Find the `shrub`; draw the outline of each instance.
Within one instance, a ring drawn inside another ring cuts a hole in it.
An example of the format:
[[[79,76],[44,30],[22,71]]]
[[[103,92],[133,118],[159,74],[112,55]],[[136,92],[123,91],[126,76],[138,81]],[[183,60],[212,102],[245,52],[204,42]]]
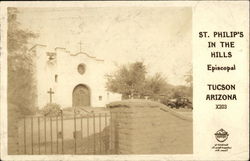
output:
[[[59,116],[61,112],[61,106],[59,104],[53,103],[49,103],[45,105],[42,110],[41,109],[43,115],[46,116]]]

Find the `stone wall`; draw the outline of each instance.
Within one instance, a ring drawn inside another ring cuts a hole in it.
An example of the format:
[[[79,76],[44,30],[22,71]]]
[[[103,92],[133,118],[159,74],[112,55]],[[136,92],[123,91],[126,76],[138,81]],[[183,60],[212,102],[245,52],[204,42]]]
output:
[[[185,154],[192,153],[193,146],[192,129],[192,118],[182,115],[163,105],[159,103],[146,100],[126,100],[124,101],[114,102],[108,105],[110,109],[111,113],[111,141],[110,141],[112,153],[117,154]]]

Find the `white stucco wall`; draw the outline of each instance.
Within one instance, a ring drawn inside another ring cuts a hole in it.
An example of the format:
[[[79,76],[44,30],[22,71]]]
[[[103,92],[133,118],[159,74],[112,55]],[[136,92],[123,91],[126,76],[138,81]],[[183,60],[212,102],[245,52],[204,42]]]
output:
[[[36,68],[37,90],[37,104],[40,109],[50,101],[47,91],[51,88],[55,92],[52,97],[52,102],[60,104],[63,108],[68,107],[72,107],[72,99],[73,90],[77,85],[82,84],[87,86],[90,90],[90,102],[92,107],[105,107],[106,104],[113,101],[121,100],[121,95],[105,91],[105,63],[97,58],[89,57],[88,54],[81,53],[77,55],[72,54],[63,48],[57,48],[53,51],[49,51],[45,46],[41,45],[37,45],[33,49],[33,51],[36,55]],[[49,59],[48,60],[47,52],[56,52],[56,59],[53,65],[50,65],[47,63]],[[84,63],[87,69],[83,75],[79,74],[77,69],[79,64]],[[55,82],[55,75],[57,75],[57,82]],[[99,96],[103,97],[99,100]]]

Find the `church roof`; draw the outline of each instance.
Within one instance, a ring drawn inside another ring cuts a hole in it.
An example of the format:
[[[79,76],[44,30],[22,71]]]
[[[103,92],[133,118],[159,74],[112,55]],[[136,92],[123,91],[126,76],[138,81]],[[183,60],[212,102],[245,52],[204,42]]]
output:
[[[66,53],[69,53],[71,57],[72,56],[76,56],[82,54],[88,57],[89,58],[93,59],[97,61],[105,61],[102,59],[100,59],[90,55],[85,52],[83,52],[81,51],[75,54],[70,54],[71,53],[65,49],[67,48],[59,47],[55,47],[55,50],[60,49],[65,50]],[[30,51],[34,49],[34,48],[38,46],[47,47],[46,45],[38,44],[35,45],[28,50]],[[50,53],[55,53],[53,52],[47,52]]]
[[[75,54],[69,54],[72,56],[76,56],[81,54],[85,55],[90,58],[95,59],[97,61],[105,61],[103,59],[99,59],[84,52],[79,52]]]

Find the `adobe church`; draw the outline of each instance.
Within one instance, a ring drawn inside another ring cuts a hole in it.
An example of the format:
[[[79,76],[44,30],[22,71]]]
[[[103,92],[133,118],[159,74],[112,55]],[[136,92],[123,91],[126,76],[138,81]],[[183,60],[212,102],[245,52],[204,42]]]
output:
[[[77,53],[71,53],[64,48],[58,47],[55,48],[54,51],[49,51],[45,45],[35,45],[30,51],[34,57],[35,67],[34,65],[35,74],[35,78],[37,95],[36,97],[37,101],[37,105],[40,109],[48,103],[55,103],[60,104],[62,108],[69,107],[103,107],[110,102],[114,101],[121,100],[121,95],[116,93],[108,92],[105,87],[106,82],[105,75],[105,61],[97,58],[86,53],[81,51],[81,50]]]

